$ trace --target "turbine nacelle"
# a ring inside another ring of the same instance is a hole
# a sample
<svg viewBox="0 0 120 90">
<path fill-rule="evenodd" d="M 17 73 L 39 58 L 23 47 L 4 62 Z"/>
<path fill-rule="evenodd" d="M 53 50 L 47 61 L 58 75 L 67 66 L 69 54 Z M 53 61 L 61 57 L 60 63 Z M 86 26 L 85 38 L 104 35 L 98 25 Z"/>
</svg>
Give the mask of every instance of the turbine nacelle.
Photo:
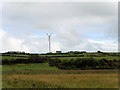
<svg viewBox="0 0 120 90">
<path fill-rule="evenodd" d="M 52 33 L 50 34 L 48 34 L 46 33 L 47 36 L 51 37 Z"/>
</svg>

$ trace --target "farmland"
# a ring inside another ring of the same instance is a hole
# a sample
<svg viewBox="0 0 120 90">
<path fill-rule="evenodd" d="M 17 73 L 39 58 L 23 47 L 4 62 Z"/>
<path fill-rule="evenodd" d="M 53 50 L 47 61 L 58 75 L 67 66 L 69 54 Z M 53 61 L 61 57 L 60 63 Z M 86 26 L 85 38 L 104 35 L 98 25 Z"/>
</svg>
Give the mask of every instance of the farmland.
<svg viewBox="0 0 120 90">
<path fill-rule="evenodd" d="M 95 60 L 98 61 L 104 59 L 105 59 L 109 61 L 112 60 L 114 60 L 116 66 L 116 62 L 115 60 L 119 61 L 118 54 L 119 53 L 108 53 L 104 55 L 100 53 L 83 53 L 81 54 L 66 54 L 60 55 L 62 54 L 52 55 L 48 54 L 44 55 L 40 54 L 36 56 L 32 55 L 32 57 L 28 54 L 5 54 L 2 56 L 2 60 L 11 62 L 12 63 L 4 63 L 4 65 L 2 65 L 2 82 L 3 88 L 118 88 L 118 70 L 116 69 L 98 69 L 86 68 L 86 70 L 82 70 L 81 68 L 77 68 L 78 66 L 75 68 L 64 68 L 66 69 L 65 71 L 63 67 L 62 69 L 56 66 L 59 64 L 63 66 L 66 62 L 67 61 L 68 63 L 72 61 L 73 62 L 71 59 L 75 60 L 73 61 L 82 60 L 81 58 L 84 58 L 83 61 L 87 59 L 90 60 L 92 59 L 92 63 L 94 59 Z M 23 60 L 28 60 L 26 59 L 30 60 L 31 63 L 21 62 Z M 51 62 L 57 61 L 58 59 L 58 62 L 54 64 L 54 63 L 49 62 L 49 60 L 54 60 Z M 62 61 L 62 63 L 59 62 L 59 60 Z M 45 61 L 40 61 L 43 60 L 46 59 Z M 39 57 L 43 57 L 44 58 L 39 58 Z M 20 62 L 16 62 L 17 60 Z M 38 59 L 38 61 L 35 60 Z M 15 62 L 13 63 L 12 61 L 13 61 Z M 50 66 L 51 65 L 52 65 L 54 66 Z"/>
<path fill-rule="evenodd" d="M 4 65 L 2 69 L 4 71 L 14 71 L 21 70 L 19 71 L 26 70 L 31 70 L 29 71 L 34 70 L 57 70 L 59 69 L 55 67 L 51 67 L 47 64 L 49 63 L 41 63 L 43 64 L 39 63 L 41 64 L 22 64 L 8 65 Z"/>
<path fill-rule="evenodd" d="M 118 60 L 118 57 L 107 56 L 105 57 L 93 57 L 94 59 L 99 60 L 104 58 L 105 59 L 111 60 L 115 59 Z M 59 57 L 59 59 L 63 60 L 67 60 L 79 58 L 77 57 Z M 81 58 L 89 58 L 87 57 L 78 57 Z"/>
<path fill-rule="evenodd" d="M 90 73 L 92 74 L 13 74 L 11 75 L 3 74 L 3 87 L 8 88 L 22 88 L 20 87 L 25 88 L 118 88 L 118 75 L 116 74 L 94 74 Z"/>
<path fill-rule="evenodd" d="M 62 60 L 66 59 L 67 60 L 79 58 L 85 58 L 92 57 L 96 59 L 97 60 L 104 59 L 102 58 L 110 60 L 116 59 L 117 61 L 119 58 L 118 59 L 119 53 L 115 52 L 117 53 L 109 53 L 111 52 L 107 53 L 103 54 L 105 53 L 101 54 L 103 53 L 86 53 L 76 54 L 72 53 L 60 54 L 37 54 L 40 56 L 52 58 L 58 58 Z M 2 60 L 9 59 L 10 60 L 11 59 L 24 58 L 28 58 L 29 56 L 29 54 L 2 54 Z"/>
</svg>

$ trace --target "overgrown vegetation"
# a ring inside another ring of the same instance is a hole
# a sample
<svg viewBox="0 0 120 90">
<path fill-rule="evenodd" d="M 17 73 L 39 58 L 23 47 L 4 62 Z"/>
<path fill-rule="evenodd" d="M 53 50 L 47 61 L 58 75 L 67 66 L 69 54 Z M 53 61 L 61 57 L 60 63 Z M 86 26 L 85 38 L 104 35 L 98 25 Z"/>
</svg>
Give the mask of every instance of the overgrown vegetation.
<svg viewBox="0 0 120 90">
<path fill-rule="evenodd" d="M 114 68 L 116 68 L 118 67 L 120 60 L 116 59 L 118 58 L 118 54 L 116 53 L 104 53 L 100 52 L 94 53 L 88 53 L 82 52 L 84 53 L 76 52 L 74 53 L 72 52 L 60 54 L 44 54 L 46 55 L 38 54 L 34 54 L 14 53 L 13 51 L 13 54 L 6 53 L 1 56 L 3 56 L 2 63 L 2 87 L 5 88 L 118 88 L 118 70 Z"/>
<path fill-rule="evenodd" d="M 115 54 L 98 52 L 96 53 L 81 53 L 75 52 L 77 53 L 69 53 L 65 56 L 60 54 L 56 56 L 54 56 L 50 54 L 48 54 L 49 56 L 42 55 L 36 54 L 3 54 L 4 57 L 8 56 L 10 57 L 14 57 L 14 58 L 9 59 L 10 58 L 7 58 L 3 60 L 2 59 L 2 64 L 5 65 L 22 64 L 43 63 L 48 63 L 50 67 L 54 66 L 60 69 L 66 69 L 64 70 L 71 69 L 83 69 L 81 70 L 86 69 L 113 69 L 118 68 L 120 60 L 116 59 L 119 54 L 115 53 Z M 108 56 L 107 56 L 104 55 L 111 55 L 109 56 L 113 57 L 113 54 L 115 58 L 110 58 L 109 60 Z M 96 55 L 99 59 L 93 58 L 95 57 L 92 57 Z M 101 56 L 105 56 L 106 57 L 103 58 L 99 57 Z M 64 56 L 64 59 L 61 59 L 61 57 L 63 58 Z M 73 57 L 73 59 L 69 59 L 71 58 Z M 18 57 L 20 58 L 15 58 L 16 57 Z M 80 54 L 82 55 L 79 55 Z"/>
<path fill-rule="evenodd" d="M 35 63 L 43 63 L 47 62 L 49 58 L 45 57 L 43 57 L 33 54 L 35 55 L 28 55 L 30 56 L 26 59 L 22 58 L 12 59 L 13 60 L 6 59 L 2 61 L 2 64 L 5 65 L 20 64 L 24 64 Z"/>
<path fill-rule="evenodd" d="M 102 60 L 96 60 L 93 58 L 79 58 L 75 60 L 71 59 L 72 60 L 65 60 L 61 61 L 58 59 L 50 61 L 49 64 L 51 66 L 55 66 L 59 68 L 60 69 L 113 69 L 118 68 L 118 62 L 120 62 L 120 61 L 114 60 L 100 59 Z"/>
<path fill-rule="evenodd" d="M 118 88 L 118 74 L 113 74 L 115 73 L 109 74 L 94 74 L 90 73 L 92 74 L 15 74 L 11 75 L 7 74 L 3 75 L 3 79 L 2 79 L 3 84 L 3 88 L 41 88 L 39 89 L 44 88 Z"/>
</svg>

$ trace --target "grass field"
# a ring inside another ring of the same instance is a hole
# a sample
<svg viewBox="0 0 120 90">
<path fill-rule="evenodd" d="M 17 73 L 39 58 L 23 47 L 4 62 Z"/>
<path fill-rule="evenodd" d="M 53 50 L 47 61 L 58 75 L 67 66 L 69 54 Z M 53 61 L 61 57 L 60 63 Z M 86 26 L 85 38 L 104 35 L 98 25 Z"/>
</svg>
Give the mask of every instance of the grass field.
<svg viewBox="0 0 120 90">
<path fill-rule="evenodd" d="M 92 57 L 96 60 L 104 59 L 111 60 L 115 60 L 113 59 L 119 60 L 119 58 L 117 57 L 108 56 L 104 57 Z M 9 59 L 7 60 L 18 59 L 22 59 L 20 58 L 24 59 L 27 59 L 27 57 L 14 57 L 6 56 L 2 56 L 2 60 Z M 57 57 L 58 59 L 63 60 L 68 60 L 80 58 L 91 58 L 89 57 Z"/>
<path fill-rule="evenodd" d="M 58 68 L 54 67 L 50 67 L 48 63 L 41 63 L 39 64 L 22 64 L 8 65 L 2 65 L 2 70 L 5 71 L 14 71 L 21 70 L 19 71 L 24 70 L 58 70 Z"/>
<path fill-rule="evenodd" d="M 17 73 L 11 74 L 5 74 L 5 72 L 2 78 L 3 78 L 3 88 L 118 88 L 118 75 L 117 73 L 103 74 L 92 73 L 76 74 L 62 74 L 64 73 L 58 74 L 36 74 L 32 73 L 26 74 L 15 74 Z"/>
<path fill-rule="evenodd" d="M 74 57 L 71 55 L 67 54 L 63 55 L 65 54 L 61 55 L 40 55 L 39 53 L 39 56 L 47 56 L 53 58 L 57 58 L 61 60 L 67 60 L 81 58 L 91 58 L 86 55 L 93 54 L 91 53 L 85 53 L 83 54 L 76 54 L 79 55 L 84 55 L 84 57 Z M 28 55 L 21 55 L 17 54 L 13 54 L 10 56 L 2 56 L 2 60 L 9 59 L 7 60 L 17 59 L 21 59 L 19 58 L 26 59 L 30 56 Z M 114 60 L 114 59 L 118 60 L 120 58 L 117 56 L 101 56 L 97 57 L 93 57 L 94 59 L 99 60 L 104 58 L 105 59 L 110 60 Z M 71 56 L 69 57 L 51 57 L 53 56 Z M 24 57 L 19 57 L 19 56 L 23 56 Z M 95 54 L 97 53 L 92 53 Z M 108 53 L 111 54 L 113 53 Z M 7 55 L 7 54 L 6 53 L 6 55 Z M 18 56 L 18 57 L 17 58 L 17 56 Z"/>
<path fill-rule="evenodd" d="M 18 59 L 22 59 L 20 58 L 25 59 L 28 57 L 16 57 L 6 56 L 2 56 L 2 60 L 9 59 L 7 60 Z"/>
<path fill-rule="evenodd" d="M 111 60 L 115 60 L 113 59 L 120 60 L 118 59 L 120 58 L 111 56 L 107 56 L 105 57 L 92 57 L 96 60 L 104 59 Z M 67 60 L 80 58 L 91 58 L 89 57 L 60 57 L 57 59 L 63 60 Z"/>
<path fill-rule="evenodd" d="M 2 84 L 3 88 L 118 88 L 118 70 L 81 70 L 61 70 L 55 67 L 50 67 L 48 63 L 35 63 L 33 64 L 22 64 L 6 65 L 2 65 L 1 69 L 2 67 Z M 95 58 L 97 60 L 104 59 L 102 58 L 109 60 L 114 60 L 114 59 L 118 60 L 118 57 L 116 56 L 108 56 L 102 57 L 103 56 L 99 57 L 92 57 Z M 13 56 L 4 56 L 3 55 L 2 60 L 7 59 L 11 60 L 14 59 L 21 58 L 25 58 L 29 56 L 27 55 L 24 56 L 26 57 L 15 57 L 20 55 L 15 55 Z M 65 60 L 75 59 L 78 58 L 90 58 L 85 56 L 86 55 L 85 53 L 84 57 L 58 57 L 58 59 Z M 91 54 L 90 52 L 89 54 Z M 42 56 L 41 54 L 40 56 Z"/>
<path fill-rule="evenodd" d="M 46 63 L 41 63 L 43 64 L 25 64 L 7 65 L 3 65 L 2 70 L 2 82 L 3 88 L 117 88 L 118 86 L 118 71 L 116 70 L 58 70 L 57 68 L 53 67 L 48 67 L 50 66 Z"/>
</svg>

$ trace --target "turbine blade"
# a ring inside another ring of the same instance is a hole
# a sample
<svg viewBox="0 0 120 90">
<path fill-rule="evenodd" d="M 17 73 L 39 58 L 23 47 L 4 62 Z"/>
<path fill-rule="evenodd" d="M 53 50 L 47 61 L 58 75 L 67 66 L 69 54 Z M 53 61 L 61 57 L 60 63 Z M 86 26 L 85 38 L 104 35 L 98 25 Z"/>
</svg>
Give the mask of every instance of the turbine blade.
<svg viewBox="0 0 120 90">
<path fill-rule="evenodd" d="M 51 32 L 50 37 L 52 34 Z"/>
<path fill-rule="evenodd" d="M 49 36 L 47 33 L 45 34 L 48 36 Z"/>
</svg>

